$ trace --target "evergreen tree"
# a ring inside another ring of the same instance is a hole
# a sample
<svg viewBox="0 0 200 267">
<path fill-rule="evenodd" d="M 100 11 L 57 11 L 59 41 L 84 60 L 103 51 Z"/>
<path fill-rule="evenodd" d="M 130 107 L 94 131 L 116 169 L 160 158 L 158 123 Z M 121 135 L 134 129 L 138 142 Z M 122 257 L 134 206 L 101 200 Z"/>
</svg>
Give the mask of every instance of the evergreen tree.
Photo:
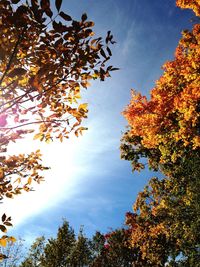
<svg viewBox="0 0 200 267">
<path fill-rule="evenodd" d="M 70 259 L 71 254 L 76 242 L 74 230 L 70 227 L 68 221 L 64 220 L 63 224 L 58 230 L 57 237 L 55 238 L 50 238 L 47 243 L 44 249 L 44 256 L 42 259 L 42 267 L 66 267 L 71 266 Z"/>
<path fill-rule="evenodd" d="M 88 266 L 88 265 L 91 261 L 92 252 L 91 251 L 90 242 L 88 238 L 84 236 L 83 229 L 81 226 L 78 236 L 78 237 L 72 250 L 71 256 L 70 257 L 71 267 L 81 267 Z"/>
</svg>

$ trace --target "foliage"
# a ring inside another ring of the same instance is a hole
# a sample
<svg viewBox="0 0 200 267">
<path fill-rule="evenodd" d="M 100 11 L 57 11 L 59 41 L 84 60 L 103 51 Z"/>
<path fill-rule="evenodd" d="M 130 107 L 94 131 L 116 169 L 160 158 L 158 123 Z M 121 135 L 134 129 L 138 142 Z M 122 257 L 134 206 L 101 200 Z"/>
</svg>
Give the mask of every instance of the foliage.
<svg viewBox="0 0 200 267">
<path fill-rule="evenodd" d="M 151 266 L 149 265 L 144 265 L 148 263 L 141 259 L 141 254 L 137 248 L 131 248 L 129 245 L 129 240 L 131 236 L 131 231 L 123 228 L 119 229 L 116 229 L 104 235 L 98 232 L 94 235 L 93 240 L 93 246 L 95 247 L 95 251 L 93 255 L 93 260 L 90 267 L 99 267 L 103 266 L 112 267 L 124 267 L 133 266 L 137 267 L 142 266 Z"/>
<path fill-rule="evenodd" d="M 46 267 L 66 267 L 68 266 L 73 267 L 77 267 L 88 266 L 91 259 L 91 252 L 89 239 L 84 236 L 83 230 L 81 227 L 78 237 L 76 238 L 73 228 L 69 226 L 69 223 L 64 219 L 62 226 L 58 230 L 56 238 L 51 238 L 46 241 L 43 237 L 36 240 L 31 247 L 29 254 L 25 258 L 19 267 L 33 267 L 37 266 Z"/>
<path fill-rule="evenodd" d="M 132 97 L 131 102 L 124 112 L 124 115 L 128 121 L 130 128 L 122 140 L 122 157 L 132 161 L 133 165 L 133 169 L 140 169 L 145 166 L 137 160 L 142 157 L 147 157 L 149 162 L 150 167 L 156 170 L 159 168 L 163 171 L 164 166 L 170 168 L 175 165 L 192 150 L 199 150 L 200 144 L 199 129 L 200 131 L 199 120 L 200 91 L 199 89 L 200 79 L 199 70 L 200 66 L 199 64 L 200 52 L 199 48 L 200 36 L 200 24 L 196 24 L 191 32 L 185 30 L 176 50 L 175 57 L 173 61 L 165 63 L 163 67 L 164 73 L 156 83 L 156 85 L 151 92 L 151 99 L 149 100 L 144 96 L 139 93 L 132 92 Z"/>
<path fill-rule="evenodd" d="M 16 142 L 30 132 L 34 132 L 34 138 L 48 143 L 57 138 L 62 142 L 63 138 L 68 138 L 72 131 L 78 137 L 86 128 L 81 125 L 83 119 L 87 117 L 88 110 L 87 103 L 78 103 L 81 96 L 81 91 L 88 88 L 91 80 L 98 79 L 102 81 L 110 75 L 110 71 L 117 70 L 111 66 L 106 67 L 106 63 L 112 55 L 109 45 L 114 43 L 113 38 L 109 30 L 105 41 L 100 37 L 95 37 L 93 30 L 94 23 L 88 20 L 85 13 L 78 22 L 61 10 L 62 0 L 55 0 L 56 14 L 53 14 L 50 0 L 30 0 L 26 1 L 14 0 L 1 0 L 0 5 L 0 151 L 2 155 L 0 159 L 0 198 L 12 198 L 23 191 L 31 191 L 33 181 L 38 183 L 42 180 L 41 171 L 46 169 L 41 163 L 41 156 L 39 150 L 28 155 L 23 154 L 11 156 L 6 155 L 7 148 L 10 142 Z M 5 217 L 2 221 L 0 230 L 5 232 L 10 223 L 10 218 Z M 0 240 L 2 246 L 9 240 L 5 235 Z"/>
<path fill-rule="evenodd" d="M 200 5 L 199 0 L 191 0 L 193 1 L 187 0 L 177 0 L 176 2 L 177 6 L 179 6 L 181 8 L 187 8 L 191 9 L 195 12 L 196 16 L 200 16 Z"/>
<path fill-rule="evenodd" d="M 91 238 L 86 237 L 83 231 L 83 227 L 81 227 L 78 235 L 76 238 L 73 228 L 69 226 L 69 222 L 64 221 L 62 226 L 58 230 L 56 238 L 50 238 L 46 243 L 43 238 L 39 238 L 34 242 L 30 249 L 30 251 L 21 264 L 20 267 L 33 267 L 37 266 L 42 267 L 82 267 L 86 266 L 91 267 L 100 267 L 104 266 L 109 267 L 123 267 L 133 266 L 137 267 L 146 266 L 153 267 L 153 265 L 148 265 L 146 261 L 142 259 L 138 249 L 132 248 L 128 246 L 128 242 L 131 236 L 131 231 L 124 228 L 113 230 L 105 235 L 97 231 Z"/>
<path fill-rule="evenodd" d="M 131 104 L 123 111 L 130 127 L 122 138 L 121 155 L 123 159 L 131 161 L 134 171 L 144 169 L 147 159 L 150 170 L 161 171 L 164 175 L 163 179 L 152 178 L 147 186 L 139 193 L 134 206 L 134 212 L 126 214 L 126 222 L 131 232 L 130 247 L 139 249 L 142 259 L 157 267 L 166 266 L 199 266 L 199 260 L 200 238 L 199 234 L 200 224 L 200 195 L 198 190 L 200 183 L 199 177 L 200 155 L 200 83 L 200 24 L 195 24 L 191 31 L 187 30 L 183 31 L 181 39 L 176 49 L 174 61 L 164 63 L 163 74 L 156 83 L 155 87 L 151 90 L 150 99 L 132 90 Z M 191 8 L 199 16 L 200 1 L 177 1 L 177 5 L 183 8 Z"/>
<path fill-rule="evenodd" d="M 80 267 L 89 266 L 89 265 L 91 261 L 91 256 L 92 256 L 90 244 L 90 240 L 86 237 L 85 236 L 83 232 L 83 228 L 80 228 L 80 230 L 77 238 L 73 248 L 72 249 L 70 256 L 70 262 L 71 262 L 70 266 L 75 267 Z"/>
<path fill-rule="evenodd" d="M 8 257 L 1 262 L 0 261 L 0 266 L 3 267 L 17 267 L 22 258 L 23 252 L 23 240 L 19 238 L 16 242 L 8 242 L 7 246 L 2 248 L 2 254 L 7 256 Z"/>
<path fill-rule="evenodd" d="M 196 155 L 196 158 L 192 157 L 184 162 L 182 164 L 176 171 L 173 176 L 167 177 L 160 180 L 156 178 L 151 179 L 148 186 L 141 192 L 140 192 L 134 205 L 134 213 L 128 213 L 126 217 L 126 221 L 132 232 L 130 241 L 132 246 L 139 246 L 141 250 L 143 258 L 148 258 L 156 267 L 159 262 L 162 267 L 171 257 L 176 262 L 180 257 L 189 263 L 187 266 L 197 266 L 193 264 L 198 261 L 199 257 L 200 239 L 199 231 L 200 225 L 200 208 L 199 204 L 200 198 L 200 194 L 198 189 L 200 184 L 199 175 L 200 157 Z"/>
<path fill-rule="evenodd" d="M 44 236 L 36 238 L 36 239 L 31 246 L 29 250 L 29 252 L 27 256 L 23 262 L 21 262 L 20 267 L 36 267 L 40 266 L 41 262 L 43 258 L 44 253 L 45 241 L 46 243 Z"/>
<path fill-rule="evenodd" d="M 53 267 L 70 266 L 70 256 L 72 249 L 75 245 L 76 240 L 74 230 L 70 227 L 68 222 L 64 221 L 62 226 L 58 229 L 57 237 L 55 238 L 50 238 L 44 248 L 44 255 L 41 261 L 41 266 L 44 267 Z"/>
</svg>

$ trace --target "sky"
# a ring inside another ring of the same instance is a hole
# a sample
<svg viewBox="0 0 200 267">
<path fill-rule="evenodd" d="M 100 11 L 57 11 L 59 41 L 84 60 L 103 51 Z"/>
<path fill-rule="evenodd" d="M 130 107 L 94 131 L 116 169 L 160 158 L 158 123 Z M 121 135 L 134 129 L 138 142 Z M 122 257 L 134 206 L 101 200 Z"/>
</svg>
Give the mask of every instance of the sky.
<svg viewBox="0 0 200 267">
<path fill-rule="evenodd" d="M 14 226 L 7 234 L 23 237 L 29 245 L 37 237 L 43 235 L 47 237 L 55 236 L 58 228 L 64 217 L 77 232 L 82 224 L 87 236 L 91 236 L 98 230 L 104 233 L 123 225 L 126 211 L 130 211 L 138 193 L 155 173 L 145 170 L 140 173 L 132 173 L 130 163 L 120 159 L 120 140 L 126 129 L 127 123 L 123 117 L 122 112 L 130 100 L 130 92 L 132 88 L 148 96 L 156 81 L 162 73 L 161 65 L 167 60 L 172 60 L 182 29 L 191 28 L 191 19 L 195 16 L 188 10 L 181 10 L 175 6 L 175 0 L 96 0 L 79 0 L 67 1 L 63 0 L 62 10 L 76 19 L 80 19 L 82 13 L 87 13 L 89 19 L 95 22 L 94 30 L 97 36 L 106 36 L 107 31 L 111 30 L 117 43 L 112 48 L 113 56 L 110 63 L 121 70 L 112 73 L 112 77 L 103 82 L 95 81 L 89 89 L 83 93 L 83 100 L 89 104 L 89 117 L 82 123 L 89 128 L 80 138 L 73 136 L 62 143 L 56 142 L 47 145 L 33 140 L 29 137 L 9 147 L 9 154 L 26 153 L 41 149 L 43 156 L 43 164 L 52 168 L 44 173 L 45 180 L 42 184 L 34 186 L 35 191 L 18 196 L 13 200 L 5 200 L 0 207 L 0 212 L 12 216 Z"/>
</svg>

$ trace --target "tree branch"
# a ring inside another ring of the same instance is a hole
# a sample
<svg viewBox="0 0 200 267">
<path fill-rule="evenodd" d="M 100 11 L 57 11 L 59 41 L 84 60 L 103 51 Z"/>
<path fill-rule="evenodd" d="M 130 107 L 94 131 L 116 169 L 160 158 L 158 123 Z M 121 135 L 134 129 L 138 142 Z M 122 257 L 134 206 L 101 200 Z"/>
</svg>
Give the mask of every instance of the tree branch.
<svg viewBox="0 0 200 267">
<path fill-rule="evenodd" d="M 12 61 L 16 53 L 18 46 L 20 43 L 24 35 L 26 28 L 27 27 L 24 27 L 21 35 L 20 34 L 16 43 L 13 51 L 11 55 L 5 71 L 0 80 L 0 87 L 4 79 L 7 74 L 7 73 L 9 70 L 12 63 Z"/>
</svg>

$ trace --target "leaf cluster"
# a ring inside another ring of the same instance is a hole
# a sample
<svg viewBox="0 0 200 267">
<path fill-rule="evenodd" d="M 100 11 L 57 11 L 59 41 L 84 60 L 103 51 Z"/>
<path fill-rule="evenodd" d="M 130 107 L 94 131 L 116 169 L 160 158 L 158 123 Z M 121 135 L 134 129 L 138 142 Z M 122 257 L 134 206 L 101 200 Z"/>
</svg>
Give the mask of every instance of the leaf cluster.
<svg viewBox="0 0 200 267">
<path fill-rule="evenodd" d="M 88 20 L 87 15 L 83 14 L 79 20 L 72 19 L 72 17 L 61 10 L 62 0 L 55 0 L 56 11 L 53 13 L 52 1 L 46 0 L 30 0 L 26 1 L 14 0 L 1 0 L 0 5 L 0 151 L 1 155 L 0 160 L 0 200 L 5 197 L 12 198 L 23 191 L 31 191 L 33 181 L 39 183 L 43 179 L 41 171 L 48 169 L 41 164 L 41 156 L 39 150 L 28 155 L 22 155 L 7 156 L 6 152 L 9 144 L 23 138 L 28 134 L 34 133 L 34 138 L 49 143 L 55 139 L 62 141 L 73 132 L 77 137 L 88 128 L 81 126 L 83 119 L 87 118 L 88 108 L 87 103 L 79 103 L 82 90 L 87 89 L 92 80 L 98 79 L 103 81 L 110 76 L 110 72 L 117 69 L 112 66 L 106 66 L 112 54 L 110 47 L 114 43 L 112 33 L 108 31 L 106 38 L 96 37 L 93 30 L 94 22 Z M 1 245 L 6 244 L 3 236 L 0 240 Z M 0 230 L 4 230 L 3 225 Z"/>
<path fill-rule="evenodd" d="M 122 138 L 121 151 L 121 158 L 131 161 L 134 171 L 144 169 L 147 160 L 149 168 L 155 171 L 161 171 L 164 177 L 160 179 L 155 177 L 150 180 L 148 184 L 138 195 L 133 207 L 134 212 L 126 214 L 126 222 L 131 232 L 130 247 L 139 249 L 142 258 L 154 266 L 199 266 L 199 260 L 200 238 L 199 234 L 200 224 L 200 195 L 198 190 L 200 183 L 199 175 L 200 171 L 200 137 L 199 133 L 200 121 L 199 107 L 200 99 L 200 60 L 200 24 L 196 23 L 191 31 L 187 30 L 182 32 L 182 37 L 175 52 L 174 60 L 164 64 L 163 68 L 164 72 L 152 90 L 150 99 L 132 90 L 131 104 L 123 111 L 130 127 Z M 200 7 L 199 1 L 178 1 L 177 5 L 183 8 L 192 8 L 198 16 Z"/>
</svg>

